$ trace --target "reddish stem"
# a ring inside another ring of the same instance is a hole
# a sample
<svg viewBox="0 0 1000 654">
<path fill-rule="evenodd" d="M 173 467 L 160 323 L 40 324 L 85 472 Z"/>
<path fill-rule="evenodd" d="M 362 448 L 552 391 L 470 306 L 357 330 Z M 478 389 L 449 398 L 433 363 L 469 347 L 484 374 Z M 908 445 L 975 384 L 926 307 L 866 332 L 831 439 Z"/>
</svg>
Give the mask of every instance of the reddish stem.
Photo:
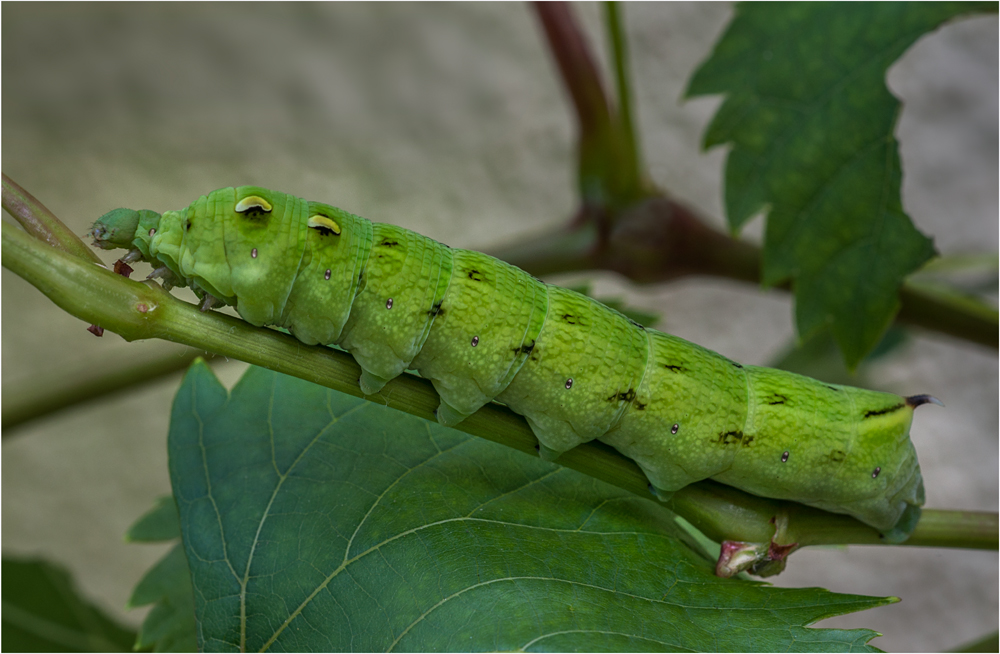
<svg viewBox="0 0 1000 654">
<path fill-rule="evenodd" d="M 576 21 L 568 4 L 553 2 L 537 2 L 534 6 L 561 74 L 562 79 L 572 99 L 582 132 L 590 134 L 611 124 L 610 105 L 597 67 L 585 38 Z"/>
</svg>

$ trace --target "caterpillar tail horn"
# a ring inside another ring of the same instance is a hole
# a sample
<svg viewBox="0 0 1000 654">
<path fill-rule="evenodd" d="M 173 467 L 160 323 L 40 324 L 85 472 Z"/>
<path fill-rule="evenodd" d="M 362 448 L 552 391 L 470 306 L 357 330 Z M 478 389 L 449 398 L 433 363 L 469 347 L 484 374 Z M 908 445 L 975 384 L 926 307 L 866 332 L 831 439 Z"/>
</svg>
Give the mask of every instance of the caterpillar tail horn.
<svg viewBox="0 0 1000 654">
<path fill-rule="evenodd" d="M 945 406 L 943 402 L 935 397 L 927 394 L 920 394 L 907 397 L 905 399 L 907 405 L 913 408 L 926 404 L 934 404 L 943 407 Z"/>
</svg>

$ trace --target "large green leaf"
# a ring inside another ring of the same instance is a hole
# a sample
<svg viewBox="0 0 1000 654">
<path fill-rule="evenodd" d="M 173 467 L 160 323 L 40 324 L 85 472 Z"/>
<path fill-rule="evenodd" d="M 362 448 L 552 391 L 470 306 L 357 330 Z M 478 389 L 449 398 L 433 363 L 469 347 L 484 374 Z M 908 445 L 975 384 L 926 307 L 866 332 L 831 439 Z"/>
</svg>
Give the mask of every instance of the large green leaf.
<svg viewBox="0 0 1000 654">
<path fill-rule="evenodd" d="M 688 96 L 723 93 L 727 96 L 704 136 L 704 147 L 732 143 L 725 170 L 725 203 L 729 225 L 737 231 L 760 210 L 767 211 L 762 277 L 768 286 L 792 278 L 795 292 L 797 327 L 804 338 L 828 324 L 851 369 L 876 345 L 898 309 L 898 291 L 903 279 L 934 254 L 933 243 L 916 229 L 902 207 L 900 194 L 901 170 L 894 130 L 901 105 L 885 86 L 886 69 L 919 37 L 962 12 L 996 10 L 996 3 L 752 3 L 738 5 L 734 19 L 708 59 L 691 78 Z"/>
<path fill-rule="evenodd" d="M 144 575 L 133 591 L 128 603 L 129 608 L 153 605 L 144 621 L 138 636 L 137 647 L 158 652 L 190 652 L 197 648 L 194 600 L 189 569 L 182 545 L 178 542 L 159 562 Z M 159 499 L 155 507 L 137 521 L 126 534 L 126 539 L 131 542 L 159 542 L 179 540 L 181 533 L 178 511 L 173 496 Z"/>
<path fill-rule="evenodd" d="M 21 559 L 5 556 L 2 560 L 2 650 L 8 652 L 131 652 L 137 635 L 119 624 L 78 594 L 68 573 L 61 568 L 41 559 Z"/>
<path fill-rule="evenodd" d="M 194 587 L 199 646 L 209 650 L 389 651 L 446 650 L 865 650 L 874 632 L 809 629 L 805 626 L 821 618 L 889 603 L 893 599 L 838 595 L 819 589 L 785 589 L 713 576 L 713 563 L 695 552 L 666 511 L 654 503 L 533 457 L 367 402 L 253 367 L 229 395 L 201 361 L 191 368 L 175 400 L 169 439 L 171 477 Z"/>
</svg>

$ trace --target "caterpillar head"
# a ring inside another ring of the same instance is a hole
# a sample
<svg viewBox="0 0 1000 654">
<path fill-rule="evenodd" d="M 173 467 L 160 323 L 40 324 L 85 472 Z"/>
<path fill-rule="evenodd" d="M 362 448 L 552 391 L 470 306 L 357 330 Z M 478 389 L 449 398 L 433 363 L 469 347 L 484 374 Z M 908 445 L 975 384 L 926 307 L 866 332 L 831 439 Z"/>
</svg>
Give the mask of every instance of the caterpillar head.
<svg viewBox="0 0 1000 654">
<path fill-rule="evenodd" d="M 144 233 L 148 234 L 149 230 L 157 230 L 162 215 L 148 210 L 133 210 L 120 207 L 105 214 L 95 222 L 87 234 L 94 239 L 93 246 L 105 249 L 129 249 L 138 247 L 145 261 L 149 259 L 148 238 L 143 239 L 139 236 Z"/>
</svg>

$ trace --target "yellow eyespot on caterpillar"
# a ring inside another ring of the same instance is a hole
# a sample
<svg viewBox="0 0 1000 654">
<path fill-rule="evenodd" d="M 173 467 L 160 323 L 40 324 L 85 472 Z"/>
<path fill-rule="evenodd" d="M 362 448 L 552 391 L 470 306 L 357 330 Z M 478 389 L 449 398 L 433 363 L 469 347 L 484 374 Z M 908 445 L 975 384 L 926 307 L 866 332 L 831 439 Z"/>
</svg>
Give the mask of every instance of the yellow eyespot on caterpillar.
<svg viewBox="0 0 1000 654">
<path fill-rule="evenodd" d="M 267 213 L 272 211 L 272 205 L 265 199 L 255 195 L 251 195 L 241 200 L 236 204 L 235 209 L 236 213 L 245 213 L 254 209 Z"/>
<path fill-rule="evenodd" d="M 341 227 L 332 219 L 326 216 L 317 214 L 310 217 L 307 223 L 308 227 L 316 229 L 320 231 L 320 233 L 326 235 L 331 234 L 339 236 L 341 233 Z"/>
<path fill-rule="evenodd" d="M 370 396 L 408 368 L 432 382 L 442 401 L 434 414 L 443 425 L 454 426 L 494 399 L 527 419 L 539 442 L 539 455 L 550 461 L 584 442 L 599 440 L 636 462 L 661 500 L 691 483 L 708 478 L 766 498 L 797 501 L 829 511 L 851 515 L 896 543 L 912 533 L 924 501 L 923 481 L 909 432 L 915 407 L 941 402 L 929 395 L 901 396 L 821 382 L 784 371 L 738 363 L 675 336 L 642 327 L 592 299 L 544 282 L 482 253 L 451 248 L 402 228 L 371 222 L 335 207 L 256 187 L 218 189 L 181 212 L 154 213 L 117 210 L 99 219 L 92 233 L 119 235 L 101 245 L 136 250 L 168 286 L 195 286 L 206 310 L 217 304 L 231 304 L 250 324 L 284 326 L 303 342 L 336 345 L 351 353 L 362 369 L 360 389 Z M 215 215 L 213 207 L 230 206 L 238 197 L 234 214 Z"/>
</svg>

